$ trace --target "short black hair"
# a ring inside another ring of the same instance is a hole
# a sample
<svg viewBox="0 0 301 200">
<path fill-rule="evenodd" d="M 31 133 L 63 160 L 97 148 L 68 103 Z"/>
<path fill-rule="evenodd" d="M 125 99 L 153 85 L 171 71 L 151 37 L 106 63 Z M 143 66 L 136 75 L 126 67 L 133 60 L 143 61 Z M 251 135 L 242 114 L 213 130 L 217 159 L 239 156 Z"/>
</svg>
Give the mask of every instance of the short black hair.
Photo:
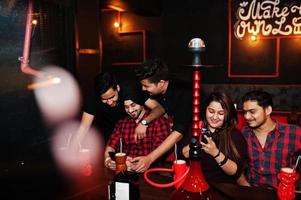
<svg viewBox="0 0 301 200">
<path fill-rule="evenodd" d="M 115 77 L 112 73 L 108 72 L 103 72 L 99 74 L 98 74 L 95 79 L 94 82 L 94 90 L 96 95 L 99 96 L 103 94 L 111 88 L 115 90 L 117 89 L 118 82 L 117 82 Z"/>
<path fill-rule="evenodd" d="M 267 108 L 269 106 L 273 107 L 273 103 L 272 96 L 271 94 L 265 91 L 257 90 L 252 90 L 254 91 L 247 92 L 242 98 L 242 103 L 246 102 L 247 101 L 257 101 L 258 105 L 264 108 Z"/>
<path fill-rule="evenodd" d="M 155 60 L 148 60 L 141 65 L 140 67 L 135 70 L 136 76 L 137 77 L 139 81 L 146 79 L 151 83 L 155 83 L 156 84 L 161 80 L 169 80 L 169 74 L 167 65 L 165 63 L 158 59 L 153 59 Z"/>
</svg>

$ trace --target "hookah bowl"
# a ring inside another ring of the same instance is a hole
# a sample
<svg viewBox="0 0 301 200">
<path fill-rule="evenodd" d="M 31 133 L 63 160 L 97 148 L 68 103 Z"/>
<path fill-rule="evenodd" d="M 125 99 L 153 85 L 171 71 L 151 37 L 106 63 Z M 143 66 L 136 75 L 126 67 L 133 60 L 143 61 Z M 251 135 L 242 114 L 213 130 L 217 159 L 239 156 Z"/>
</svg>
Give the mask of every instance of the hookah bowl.
<svg viewBox="0 0 301 200">
<path fill-rule="evenodd" d="M 213 197 L 209 189 L 210 189 L 209 185 L 206 181 L 203 174 L 201 166 L 201 147 L 199 141 L 197 137 L 192 137 L 190 145 L 189 155 L 190 159 L 190 169 L 183 183 L 179 189 L 174 191 L 171 199 L 177 200 L 181 199 L 200 200 L 204 199 L 208 200 L 213 199 Z"/>
</svg>

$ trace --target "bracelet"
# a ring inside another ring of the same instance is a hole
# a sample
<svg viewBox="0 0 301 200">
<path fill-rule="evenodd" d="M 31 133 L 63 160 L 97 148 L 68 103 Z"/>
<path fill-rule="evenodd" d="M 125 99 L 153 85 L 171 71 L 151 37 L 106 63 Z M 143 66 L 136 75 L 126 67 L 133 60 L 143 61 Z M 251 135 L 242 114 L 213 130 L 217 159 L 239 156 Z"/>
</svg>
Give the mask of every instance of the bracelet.
<svg viewBox="0 0 301 200">
<path fill-rule="evenodd" d="M 221 167 L 228 161 L 228 157 L 226 155 L 225 157 L 219 164 L 220 168 Z"/>
<path fill-rule="evenodd" d="M 217 158 L 220 154 L 220 149 L 218 152 L 213 158 Z"/>
</svg>

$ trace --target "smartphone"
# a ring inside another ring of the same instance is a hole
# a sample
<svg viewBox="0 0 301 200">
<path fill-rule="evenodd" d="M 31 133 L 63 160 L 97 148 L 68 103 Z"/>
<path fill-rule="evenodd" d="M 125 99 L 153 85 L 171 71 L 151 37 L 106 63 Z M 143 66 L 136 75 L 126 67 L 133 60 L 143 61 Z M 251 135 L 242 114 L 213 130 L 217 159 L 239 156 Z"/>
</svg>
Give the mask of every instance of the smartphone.
<svg viewBox="0 0 301 200">
<path fill-rule="evenodd" d="M 109 151 L 111 152 L 108 152 L 111 159 L 111 160 L 115 161 L 115 152 Z"/>
<path fill-rule="evenodd" d="M 211 137 L 211 134 L 209 130 L 205 128 L 203 128 L 201 129 L 202 133 L 202 140 L 201 141 L 206 144 L 208 143 L 208 142 L 204 136 L 205 134 L 207 137 Z"/>
</svg>

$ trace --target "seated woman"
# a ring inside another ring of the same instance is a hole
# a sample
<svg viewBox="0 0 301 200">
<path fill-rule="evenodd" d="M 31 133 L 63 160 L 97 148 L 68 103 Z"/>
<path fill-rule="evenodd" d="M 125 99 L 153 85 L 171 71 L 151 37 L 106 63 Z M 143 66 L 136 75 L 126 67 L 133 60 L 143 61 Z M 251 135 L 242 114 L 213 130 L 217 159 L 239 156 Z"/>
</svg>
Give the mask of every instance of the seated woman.
<svg viewBox="0 0 301 200">
<path fill-rule="evenodd" d="M 204 175 L 207 181 L 214 182 L 236 183 L 243 185 L 248 185 L 248 184 L 243 174 L 247 159 L 247 144 L 241 132 L 235 128 L 237 121 L 237 112 L 231 99 L 224 93 L 217 93 L 213 92 L 208 98 L 206 104 L 206 111 L 202 128 L 203 136 L 201 143 L 202 147 L 202 158 L 201 162 Z M 183 153 L 185 157 L 189 157 L 189 147 L 188 145 L 183 148 Z"/>
</svg>

